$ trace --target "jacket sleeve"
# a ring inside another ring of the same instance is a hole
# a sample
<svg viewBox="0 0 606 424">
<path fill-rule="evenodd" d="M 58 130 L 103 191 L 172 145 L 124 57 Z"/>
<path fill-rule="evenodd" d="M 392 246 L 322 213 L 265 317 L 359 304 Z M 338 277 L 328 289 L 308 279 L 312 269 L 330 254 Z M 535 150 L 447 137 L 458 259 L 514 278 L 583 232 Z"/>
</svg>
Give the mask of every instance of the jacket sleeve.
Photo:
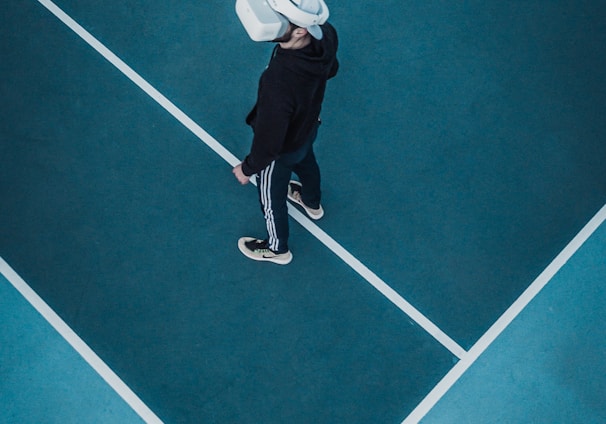
<svg viewBox="0 0 606 424">
<path fill-rule="evenodd" d="M 337 58 L 337 54 L 339 42 L 337 33 L 335 29 L 332 25 L 328 24 L 326 26 L 329 33 L 328 38 L 330 39 L 331 47 L 333 51 L 334 58 L 332 63 L 328 74 L 327 79 L 333 78 L 337 73 L 339 69 L 339 62 Z"/>
<path fill-rule="evenodd" d="M 333 77 L 337 74 L 339 67 L 339 63 L 337 58 L 335 57 L 328 75 L 328 79 L 334 78 Z"/>
<path fill-rule="evenodd" d="M 254 134 L 250 152 L 242 163 L 242 170 L 245 175 L 250 176 L 259 172 L 268 166 L 273 160 L 277 159 L 282 149 L 294 108 L 286 95 L 288 88 L 279 84 L 266 83 L 263 78 L 259 90 L 253 128 Z"/>
</svg>

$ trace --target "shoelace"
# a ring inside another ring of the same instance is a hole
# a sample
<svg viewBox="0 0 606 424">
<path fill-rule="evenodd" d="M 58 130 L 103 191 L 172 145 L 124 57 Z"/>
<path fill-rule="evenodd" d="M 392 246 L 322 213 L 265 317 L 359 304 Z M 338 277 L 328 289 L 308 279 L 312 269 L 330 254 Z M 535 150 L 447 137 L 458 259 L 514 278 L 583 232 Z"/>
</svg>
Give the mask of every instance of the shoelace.
<svg viewBox="0 0 606 424">
<path fill-rule="evenodd" d="M 252 249 L 254 252 L 263 253 L 274 253 L 274 252 L 270 250 L 267 241 L 258 241 L 257 243 L 256 241 L 254 248 Z"/>
</svg>

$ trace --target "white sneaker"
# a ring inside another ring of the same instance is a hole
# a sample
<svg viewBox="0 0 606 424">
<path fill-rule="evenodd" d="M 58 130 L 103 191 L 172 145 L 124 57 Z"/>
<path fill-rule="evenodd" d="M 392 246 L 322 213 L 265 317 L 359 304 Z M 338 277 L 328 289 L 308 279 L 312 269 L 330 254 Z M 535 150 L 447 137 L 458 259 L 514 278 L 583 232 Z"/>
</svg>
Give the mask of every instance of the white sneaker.
<svg viewBox="0 0 606 424">
<path fill-rule="evenodd" d="M 288 188 L 288 199 L 297 204 L 303 207 L 303 208 L 309 217 L 314 220 L 317 220 L 323 217 L 324 213 L 323 209 L 321 205 L 316 209 L 311 208 L 304 204 L 301 197 L 301 191 L 302 185 L 298 181 L 290 180 Z"/>
<path fill-rule="evenodd" d="M 282 265 L 285 265 L 291 262 L 293 256 L 291 252 L 289 251 L 280 254 L 274 252 L 269 248 L 267 240 L 261 240 L 250 237 L 243 237 L 238 240 L 238 248 L 244 255 L 251 259 L 259 261 L 267 261 Z"/>
</svg>

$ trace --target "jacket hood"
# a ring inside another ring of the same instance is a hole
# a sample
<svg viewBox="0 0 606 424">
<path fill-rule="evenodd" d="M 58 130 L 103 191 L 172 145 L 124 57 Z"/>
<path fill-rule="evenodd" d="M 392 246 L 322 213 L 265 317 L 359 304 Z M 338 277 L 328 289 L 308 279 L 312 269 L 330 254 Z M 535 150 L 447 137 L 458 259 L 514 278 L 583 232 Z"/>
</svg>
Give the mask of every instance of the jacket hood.
<svg viewBox="0 0 606 424">
<path fill-rule="evenodd" d="M 283 49 L 278 45 L 276 51 L 276 58 L 282 65 L 296 73 L 313 77 L 324 76 L 328 79 L 334 75 L 334 70 L 335 56 L 338 46 L 338 42 L 336 32 L 330 24 L 326 23 L 321 26 L 323 33 L 323 37 L 320 41 L 312 37 L 309 45 L 303 48 L 294 50 L 287 49 Z M 299 60 L 291 60 L 294 56 Z"/>
</svg>

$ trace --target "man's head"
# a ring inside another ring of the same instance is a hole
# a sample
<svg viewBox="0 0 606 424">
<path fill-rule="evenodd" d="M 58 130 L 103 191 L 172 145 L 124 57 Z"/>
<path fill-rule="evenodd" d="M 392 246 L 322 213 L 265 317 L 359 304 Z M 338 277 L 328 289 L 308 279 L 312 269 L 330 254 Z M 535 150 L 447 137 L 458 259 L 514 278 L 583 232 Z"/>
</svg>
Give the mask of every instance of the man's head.
<svg viewBox="0 0 606 424">
<path fill-rule="evenodd" d="M 311 25 L 307 16 L 294 13 L 291 8 L 283 6 L 287 3 L 274 0 L 270 0 L 270 5 L 273 1 L 273 8 L 287 18 L 291 24 L 299 28 L 303 28 L 313 37 L 319 40 L 323 38 L 322 30 L 318 24 L 319 19 L 311 21 Z M 318 17 L 322 10 L 322 6 L 319 0 L 288 0 L 293 4 L 301 11 Z"/>
<path fill-rule="evenodd" d="M 304 47 L 308 45 L 311 41 L 311 36 L 307 29 L 299 27 L 291 23 L 289 23 L 286 33 L 282 36 L 270 41 L 280 43 L 281 48 L 286 49 L 299 49 Z"/>
<path fill-rule="evenodd" d="M 302 29 L 305 33 L 304 36 L 308 36 L 307 31 L 289 22 L 285 33 L 280 36 L 274 39 L 269 41 L 273 42 L 282 43 L 286 43 L 290 42 L 293 38 L 293 36 L 301 36 Z M 296 35 L 295 30 L 299 30 Z"/>
<path fill-rule="evenodd" d="M 326 22 L 329 12 L 324 0 L 236 0 L 236 13 L 251 38 L 256 41 L 269 41 L 284 42 L 304 32 L 304 36 L 308 34 L 317 39 L 322 39 L 322 31 L 320 25 Z"/>
</svg>

